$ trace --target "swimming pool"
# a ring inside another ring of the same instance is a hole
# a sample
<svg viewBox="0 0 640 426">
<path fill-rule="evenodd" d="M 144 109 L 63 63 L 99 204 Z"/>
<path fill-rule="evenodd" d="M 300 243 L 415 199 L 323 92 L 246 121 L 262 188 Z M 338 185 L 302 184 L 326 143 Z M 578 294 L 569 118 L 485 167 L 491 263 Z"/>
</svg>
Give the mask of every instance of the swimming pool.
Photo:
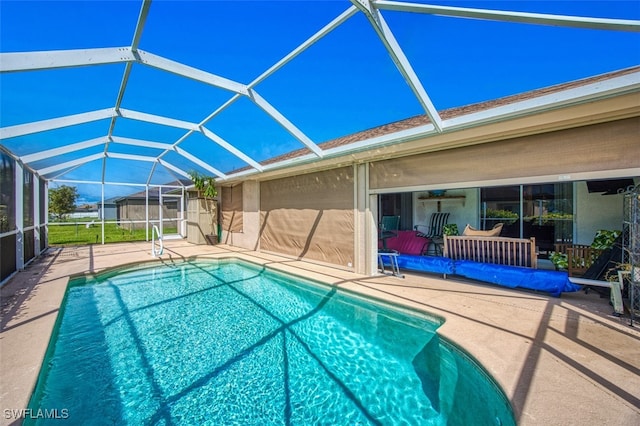
<svg viewBox="0 0 640 426">
<path fill-rule="evenodd" d="M 74 280 L 70 283 L 29 408 L 34 412 L 65 413 L 74 424 L 300 424 L 470 424 L 503 425 L 516 424 L 507 399 L 488 375 L 469 357 L 437 335 L 438 318 L 355 296 L 345 291 L 236 260 L 189 262 L 172 266 L 155 265 L 107 273 L 91 279 Z M 25 423 L 47 423 L 46 416 Z"/>
</svg>

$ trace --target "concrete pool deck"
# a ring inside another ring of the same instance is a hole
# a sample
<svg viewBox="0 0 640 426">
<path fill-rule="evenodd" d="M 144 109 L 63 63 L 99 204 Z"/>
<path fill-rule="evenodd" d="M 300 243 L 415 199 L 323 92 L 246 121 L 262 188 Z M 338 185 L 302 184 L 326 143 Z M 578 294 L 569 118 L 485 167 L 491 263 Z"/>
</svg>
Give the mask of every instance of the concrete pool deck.
<svg viewBox="0 0 640 426">
<path fill-rule="evenodd" d="M 342 270 L 283 257 L 225 246 L 197 246 L 181 240 L 167 240 L 161 262 L 178 262 L 196 257 L 209 258 L 236 257 L 315 279 L 337 286 L 438 315 L 446 320 L 438 333 L 457 344 L 477 359 L 498 382 L 511 402 L 519 425 L 640 425 L 640 326 L 630 327 L 628 317 L 618 318 L 611 315 L 612 309 L 607 300 L 592 292 L 568 293 L 556 298 L 540 293 L 508 289 L 450 277 L 446 281 L 437 276 L 406 273 L 404 279 L 387 276 L 366 277 Z M 52 248 L 17 274 L 0 289 L 2 297 L 2 316 L 0 326 L 0 403 L 2 424 L 19 424 L 10 411 L 25 408 L 34 386 L 70 275 L 98 272 L 107 268 L 138 262 L 152 261 L 149 242 Z"/>
</svg>

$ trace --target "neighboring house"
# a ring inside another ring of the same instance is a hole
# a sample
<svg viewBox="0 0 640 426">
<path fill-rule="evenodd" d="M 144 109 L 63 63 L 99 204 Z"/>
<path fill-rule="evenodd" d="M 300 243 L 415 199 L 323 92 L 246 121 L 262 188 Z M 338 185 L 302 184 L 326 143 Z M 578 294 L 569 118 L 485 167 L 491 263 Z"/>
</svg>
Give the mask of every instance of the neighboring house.
<svg viewBox="0 0 640 426">
<path fill-rule="evenodd" d="M 142 229 L 146 227 L 147 213 L 146 202 L 147 198 L 146 191 L 142 191 L 123 197 L 115 198 L 113 202 L 115 206 L 115 218 L 119 226 L 125 229 L 131 230 L 136 229 Z M 180 197 L 175 197 L 168 196 L 169 192 L 167 196 L 163 196 L 163 200 L 162 219 L 165 227 L 174 228 L 178 226 L 177 221 L 181 216 L 181 212 L 185 210 L 180 207 Z M 148 220 L 157 224 L 160 218 L 159 201 L 157 190 L 150 190 L 148 198 Z M 170 185 L 175 185 L 175 183 L 171 183 Z"/>
<path fill-rule="evenodd" d="M 69 218 L 98 218 L 98 210 L 96 204 L 84 204 L 76 207 L 75 211 L 68 215 Z"/>
<path fill-rule="evenodd" d="M 117 208 L 115 200 L 119 197 L 116 197 L 105 200 L 104 205 L 104 210 L 102 203 L 98 203 L 98 217 L 101 221 L 103 219 L 106 221 L 113 221 L 117 219 Z"/>
</svg>

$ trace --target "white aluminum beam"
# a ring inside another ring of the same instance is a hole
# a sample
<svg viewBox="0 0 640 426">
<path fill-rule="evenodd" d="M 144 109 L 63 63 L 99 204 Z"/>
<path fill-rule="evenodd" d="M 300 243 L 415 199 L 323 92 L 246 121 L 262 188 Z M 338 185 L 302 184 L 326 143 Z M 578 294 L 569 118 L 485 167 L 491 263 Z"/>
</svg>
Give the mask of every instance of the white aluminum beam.
<svg viewBox="0 0 640 426">
<path fill-rule="evenodd" d="M 250 96 L 254 103 L 260 107 L 292 135 L 311 150 L 315 155 L 321 158 L 323 157 L 322 151 L 317 145 L 295 126 L 274 107 L 258 94 L 255 90 L 251 89 L 250 92 Z"/>
<path fill-rule="evenodd" d="M 357 13 L 358 9 L 354 6 L 350 6 L 347 10 L 340 15 L 296 48 L 276 63 L 254 80 L 247 86 L 248 93 L 252 92 L 250 90 L 273 74 L 318 41 L 340 25 L 353 15 Z M 239 99 L 241 95 L 237 93 L 212 113 L 199 123 L 204 125 Z"/>
<path fill-rule="evenodd" d="M 194 123 L 184 121 L 136 111 L 124 109 L 119 109 L 120 115 L 125 118 L 141 121 L 189 130 L 198 131 L 198 125 Z"/>
<path fill-rule="evenodd" d="M 176 181 L 180 181 L 181 177 L 179 175 L 178 176 L 174 170 L 168 169 L 167 171 Z M 179 170 L 181 170 L 180 168 Z"/>
<path fill-rule="evenodd" d="M 139 62 L 145 65 L 195 80 L 209 85 L 227 90 L 244 95 L 248 95 L 246 85 L 186 65 L 140 50 L 137 53 L 139 58 Z"/>
<path fill-rule="evenodd" d="M 102 185 L 101 181 L 76 180 L 72 179 L 49 179 L 50 182 L 62 183 L 85 184 L 95 184 Z M 141 183 L 122 182 L 114 181 L 107 181 L 103 184 L 106 185 L 129 186 L 137 187 L 141 187 L 143 188 L 148 185 Z M 147 186 L 154 187 L 158 187 L 180 189 L 184 186 L 176 185 L 154 184 L 150 184 Z"/>
<path fill-rule="evenodd" d="M 345 11 L 320 30 L 313 35 L 276 63 L 248 85 L 249 88 L 252 88 L 270 76 L 307 49 L 336 28 L 342 24 L 351 17 L 357 13 L 358 9 L 352 5 Z"/>
<path fill-rule="evenodd" d="M 80 164 L 73 167 L 62 171 L 56 175 L 49 179 L 49 181 L 57 181 L 60 176 L 63 176 L 82 166 L 82 164 Z"/>
<path fill-rule="evenodd" d="M 151 3 L 151 0 L 144 0 L 140 12 L 134 33 L 131 49 L 134 56 L 138 59 L 139 55 L 137 50 L 142 34 Z M 131 72 L 133 62 L 128 62 L 125 68 L 116 100 L 115 106 L 115 110 L 119 111 L 126 89 Z M 117 116 L 113 116 L 111 120 L 108 132 L 108 136 L 110 140 L 114 140 L 111 137 L 113 134 L 117 120 Z M 106 157 L 104 157 L 102 165 L 102 181 L 104 182 L 106 175 Z M 104 147 L 104 154 L 106 155 L 109 149 L 109 140 Z"/>
<path fill-rule="evenodd" d="M 246 88 L 251 89 L 266 79 L 303 52 L 343 23 L 348 19 L 357 13 L 358 9 L 352 5 L 345 11 L 320 30 L 313 35 L 276 63 L 249 84 Z M 202 121 L 199 125 L 204 125 L 240 98 L 240 94 L 236 94 Z"/>
<path fill-rule="evenodd" d="M 164 160 L 160 159 L 159 158 L 158 163 L 162 165 L 168 169 L 186 178 L 190 178 L 189 174 L 183 170 L 171 164 Z"/>
<path fill-rule="evenodd" d="M 134 56 L 137 55 L 137 48 L 139 44 L 151 4 L 151 0 L 144 0 L 140 12 L 133 38 L 131 49 Z M 132 69 L 133 62 L 128 62 L 125 67 L 125 68 L 116 100 L 115 107 L 116 111 L 120 108 Z M 112 136 L 117 119 L 117 117 L 113 116 L 109 128 L 108 136 Z M 105 146 L 105 154 L 108 149 L 108 142 Z"/>
<path fill-rule="evenodd" d="M 52 69 L 107 64 L 136 61 L 136 59 L 130 47 L 115 47 L 111 48 L 82 49 L 26 52 L 0 53 L 0 73 Z"/>
<path fill-rule="evenodd" d="M 387 24 L 382 16 L 370 0 L 351 0 L 365 15 L 375 30 L 398 69 L 420 103 L 436 129 L 440 132 L 442 131 L 442 121 L 436 109 L 422 85 L 418 77 Z"/>
<path fill-rule="evenodd" d="M 142 34 L 146 21 L 151 5 L 151 0 L 143 0 L 143 2 L 137 22 L 136 27 L 133 38 L 131 47 L 134 52 L 137 51 L 142 35 Z"/>
<path fill-rule="evenodd" d="M 114 136 L 111 137 L 113 143 L 127 145 L 137 146 L 149 148 L 169 150 L 173 149 L 172 145 L 167 143 L 163 143 L 136 139 Z"/>
<path fill-rule="evenodd" d="M 20 159 L 23 163 L 29 163 L 52 157 L 100 145 L 105 143 L 106 139 L 107 138 L 102 137 L 62 146 L 60 147 L 38 152 L 22 156 Z"/>
<path fill-rule="evenodd" d="M 85 180 L 69 179 L 63 179 L 51 178 L 48 182 L 55 183 L 61 183 L 82 184 L 96 184 L 100 185 L 103 183 L 100 181 Z M 144 185 L 139 185 L 142 186 Z"/>
<path fill-rule="evenodd" d="M 159 163 L 160 158 L 158 158 L 158 162 L 153 163 L 149 175 L 147 179 L 146 185 L 149 185 L 150 183 L 156 168 Z"/>
<path fill-rule="evenodd" d="M 236 94 L 228 100 L 221 106 L 218 108 L 198 124 L 201 126 L 204 125 L 231 105 L 236 101 L 241 98 L 241 94 Z M 189 135 L 184 135 L 187 136 Z"/>
<path fill-rule="evenodd" d="M 105 109 L 50 119 L 22 124 L 0 128 L 0 139 L 6 139 L 41 132 L 52 130 L 56 129 L 100 120 L 112 117 L 116 113 L 112 107 Z"/>
<path fill-rule="evenodd" d="M 253 81 L 246 87 L 247 93 L 242 93 L 238 92 L 221 106 L 199 123 L 200 128 L 239 99 L 243 95 L 249 94 L 249 88 L 252 88 L 270 76 L 319 40 L 343 23 L 349 18 L 356 14 L 358 10 L 355 6 L 350 6 L 348 9 L 284 57 Z M 191 130 L 172 145 L 177 148 L 194 130 Z M 161 154 L 158 158 L 162 158 L 168 151 Z M 221 174 L 219 176 L 224 179 L 227 175 Z"/>
<path fill-rule="evenodd" d="M 104 156 L 103 152 L 98 154 L 95 154 L 70 161 L 41 169 L 37 171 L 40 175 L 44 175 L 75 166 L 85 164 L 95 160 L 102 159 Z"/>
<path fill-rule="evenodd" d="M 107 153 L 105 158 L 121 159 L 148 162 L 156 162 L 157 158 L 155 157 L 138 155 L 110 152 Z"/>
<path fill-rule="evenodd" d="M 120 108 L 128 82 L 129 77 L 132 69 L 132 63 L 127 63 L 125 68 L 116 100 L 115 106 L 114 110 L 118 111 Z M 112 116 L 109 128 L 108 135 L 111 136 L 113 132 L 117 120 L 117 116 Z"/>
<path fill-rule="evenodd" d="M 640 32 L 640 20 L 629 20 L 572 16 L 507 11 L 441 6 L 394 1 L 378 0 L 373 2 L 373 6 L 378 9 L 429 14 L 447 16 L 488 20 L 569 27 L 605 30 Z"/>
<path fill-rule="evenodd" d="M 222 138 L 203 126 L 200 127 L 202 134 L 233 154 L 247 163 L 259 171 L 263 171 L 263 167 L 257 162 L 245 154 L 240 151 Z"/>
<path fill-rule="evenodd" d="M 227 178 L 226 174 L 217 169 L 213 167 L 207 163 L 194 156 L 180 147 L 175 147 L 175 151 L 182 156 L 187 159 L 203 168 L 208 171 L 218 176 L 222 179 L 226 179 Z"/>
<path fill-rule="evenodd" d="M 214 168 L 210 165 L 198 159 L 194 161 L 193 159 L 197 158 L 187 152 L 179 148 L 180 144 L 197 130 L 190 130 L 180 138 L 157 157 L 158 160 L 162 159 L 165 155 L 171 151 L 175 151 L 184 157 L 195 163 L 200 165 L 209 171 L 224 179 L 226 178 L 226 175 L 220 171 Z M 149 183 L 153 175 L 155 168 L 155 164 L 154 167 L 151 171 L 147 181 Z M 202 132 L 201 129 L 198 129 L 199 132 Z M 236 94 L 235 96 L 241 96 Z"/>
</svg>

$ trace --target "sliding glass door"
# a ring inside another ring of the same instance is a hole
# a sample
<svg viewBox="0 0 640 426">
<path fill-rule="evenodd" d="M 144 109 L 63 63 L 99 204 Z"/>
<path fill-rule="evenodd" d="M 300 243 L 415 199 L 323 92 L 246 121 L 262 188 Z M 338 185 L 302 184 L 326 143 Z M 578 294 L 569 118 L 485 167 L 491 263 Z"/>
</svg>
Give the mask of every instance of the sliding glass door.
<svg viewBox="0 0 640 426">
<path fill-rule="evenodd" d="M 496 223 L 504 223 L 501 236 L 526 238 L 535 237 L 538 249 L 543 256 L 554 249 L 554 244 L 571 242 L 573 234 L 573 183 L 557 183 L 555 184 L 527 185 L 520 185 L 486 188 L 481 188 L 481 199 L 480 222 L 482 229 L 491 229 Z"/>
</svg>

